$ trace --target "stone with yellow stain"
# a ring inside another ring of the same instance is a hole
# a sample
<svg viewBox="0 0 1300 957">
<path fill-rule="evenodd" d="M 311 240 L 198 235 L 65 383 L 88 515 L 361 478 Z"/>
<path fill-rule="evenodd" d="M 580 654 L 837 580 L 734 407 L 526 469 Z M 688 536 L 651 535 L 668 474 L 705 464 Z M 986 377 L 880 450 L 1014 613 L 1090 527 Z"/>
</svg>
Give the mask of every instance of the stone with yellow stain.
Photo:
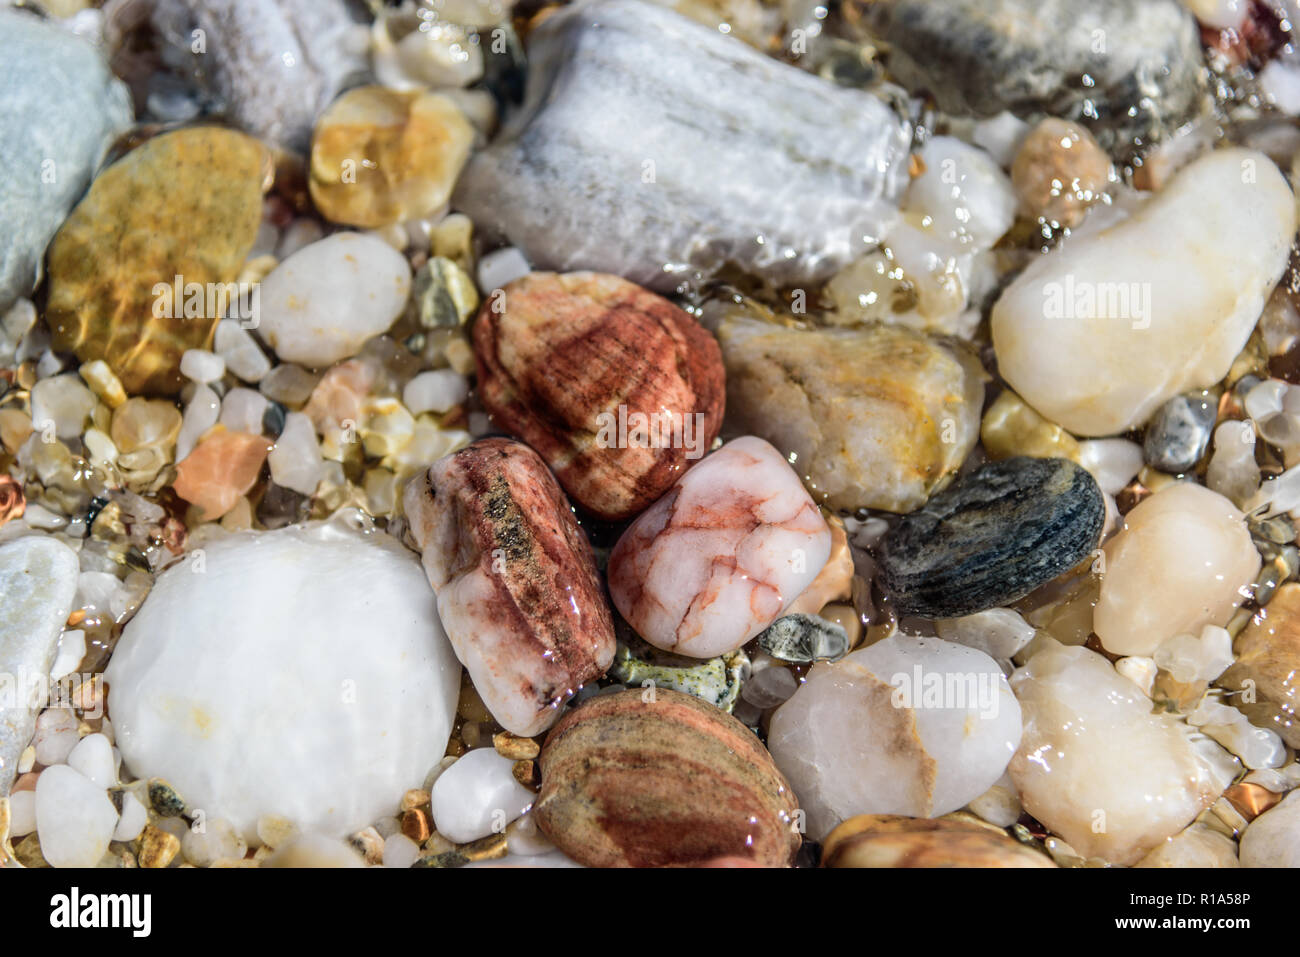
<svg viewBox="0 0 1300 957">
<path fill-rule="evenodd" d="M 74 352 L 83 363 L 103 358 L 129 394 L 176 394 L 184 383 L 178 364 L 185 350 L 208 348 L 218 319 L 223 292 L 228 302 L 234 281 L 255 240 L 261 220 L 263 192 L 270 186 L 271 154 L 257 141 L 238 132 L 214 127 L 196 127 L 162 134 L 144 143 L 101 173 L 55 237 L 49 252 L 49 293 L 47 316 L 57 350 Z M 182 295 L 176 297 L 176 277 L 180 277 Z"/>
<path fill-rule="evenodd" d="M 1040 415 L 1008 388 L 1000 394 L 983 416 L 980 432 L 984 448 L 989 458 L 996 460 L 1021 455 L 1045 458 L 1065 458 L 1079 462 L 1079 446 L 1076 439 L 1059 426 Z"/>
<path fill-rule="evenodd" d="M 167 868 L 175 858 L 180 849 L 180 840 L 173 834 L 150 824 L 145 827 L 140 839 L 138 858 L 139 866 L 143 868 Z"/>
<path fill-rule="evenodd" d="M 177 476 L 172 485 L 177 495 L 197 508 L 202 519 L 208 521 L 219 519 L 237 505 L 241 497 L 249 491 L 256 482 L 271 445 L 265 437 L 227 430 L 219 426 L 209 433 L 177 467 Z"/>
<path fill-rule="evenodd" d="M 427 216 L 446 204 L 459 172 L 467 160 L 474 134 L 470 124 L 457 105 L 446 95 L 424 91 L 401 92 L 379 86 L 365 86 L 348 91 L 337 99 L 319 118 L 313 135 L 309 186 L 318 210 L 331 221 L 367 228 L 377 228 Z"/>
</svg>

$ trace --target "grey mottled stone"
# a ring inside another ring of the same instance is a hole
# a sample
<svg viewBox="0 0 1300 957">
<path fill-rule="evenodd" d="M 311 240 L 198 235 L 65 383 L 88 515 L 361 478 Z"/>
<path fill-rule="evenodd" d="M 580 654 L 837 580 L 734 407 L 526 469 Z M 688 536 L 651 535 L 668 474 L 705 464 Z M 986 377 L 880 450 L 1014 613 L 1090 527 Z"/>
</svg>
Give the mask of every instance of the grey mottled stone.
<svg viewBox="0 0 1300 957">
<path fill-rule="evenodd" d="M 837 661 L 849 652 L 849 641 L 845 629 L 837 623 L 810 614 L 792 614 L 779 618 L 757 637 L 758 646 L 766 653 L 779 660 L 798 663 L 808 663 L 816 661 Z"/>
<path fill-rule="evenodd" d="M 1106 514 L 1103 495 L 1089 472 L 1069 460 L 1017 457 L 988 464 L 962 477 L 919 510 L 904 517 L 885 538 L 880 558 L 881 584 L 900 614 L 928 618 L 955 618 L 1006 605 L 1077 565 L 1097 547 Z"/>
<path fill-rule="evenodd" d="M 1144 456 L 1147 463 L 1156 469 L 1175 474 L 1187 471 L 1194 467 L 1206 450 L 1217 418 L 1217 403 L 1210 393 L 1193 393 L 1173 397 L 1159 409 L 1148 423 L 1144 441 Z"/>
<path fill-rule="evenodd" d="M 690 266 L 706 273 L 729 261 L 782 285 L 825 279 L 877 239 L 896 214 L 896 199 L 906 183 L 910 130 L 883 101 L 868 93 L 836 87 L 658 5 L 631 0 L 602 0 L 557 12 L 530 37 L 526 101 L 489 149 L 470 160 L 452 204 L 506 236 L 538 269 L 607 271 L 657 289 L 671 289 Z"/>
<path fill-rule="evenodd" d="M 30 535 L 0 546 L 0 795 L 8 794 L 14 779 L 19 758 L 33 737 L 36 713 L 29 703 L 28 692 L 43 687 L 56 654 L 59 638 L 75 600 L 79 570 L 78 556 L 67 546 L 48 536 Z"/>
<path fill-rule="evenodd" d="M 1103 144 L 1118 154 L 1132 146 L 1135 136 L 1150 140 L 1178 127 L 1196 112 L 1202 88 L 1203 59 L 1195 20 L 1179 0 L 890 0 L 870 6 L 874 24 L 893 47 L 888 68 L 908 89 L 929 91 L 946 111 L 990 116 L 1007 109 L 1027 119 L 1049 114 L 1070 118 L 1083 117 Z"/>
<path fill-rule="evenodd" d="M 83 193 L 112 139 L 132 120 L 127 89 L 112 77 L 100 53 L 89 43 L 56 26 L 25 13 L 0 9 L 0 236 L 0 315 L 7 311 L 16 299 L 29 295 L 39 279 L 44 250 L 79 196 Z"/>
</svg>

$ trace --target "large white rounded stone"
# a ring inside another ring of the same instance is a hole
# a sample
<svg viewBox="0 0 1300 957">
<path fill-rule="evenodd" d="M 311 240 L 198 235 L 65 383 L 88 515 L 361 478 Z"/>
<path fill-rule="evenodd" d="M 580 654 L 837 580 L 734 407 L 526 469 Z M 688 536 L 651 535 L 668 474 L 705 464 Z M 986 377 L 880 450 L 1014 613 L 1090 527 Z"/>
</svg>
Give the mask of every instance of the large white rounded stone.
<svg viewBox="0 0 1300 957">
<path fill-rule="evenodd" d="M 192 807 L 231 821 L 249 844 L 256 844 L 256 820 L 263 815 L 285 816 L 303 831 L 343 836 L 395 812 L 405 790 L 417 786 L 446 752 L 458 695 L 460 668 L 437 617 L 435 599 L 417 558 L 385 534 L 355 532 L 332 521 L 271 531 L 238 533 L 206 546 L 162 574 L 138 614 L 128 624 L 106 671 L 113 727 L 126 764 L 137 776 L 166 778 Z"/>
<path fill-rule="evenodd" d="M 1242 866 L 1254 868 L 1300 868 L 1300 791 L 1293 791 L 1281 802 L 1252 821 L 1243 834 L 1240 841 L 1240 857 Z"/>
<path fill-rule="evenodd" d="M 807 816 L 807 836 L 818 841 L 846 818 L 868 813 L 934 817 L 956 810 L 986 792 L 1001 776 L 1020 742 L 1021 711 L 995 661 L 981 651 L 940 639 L 895 635 L 854 653 L 835 664 L 816 664 L 799 690 L 772 716 L 768 748 L 797 795 Z"/>
</svg>

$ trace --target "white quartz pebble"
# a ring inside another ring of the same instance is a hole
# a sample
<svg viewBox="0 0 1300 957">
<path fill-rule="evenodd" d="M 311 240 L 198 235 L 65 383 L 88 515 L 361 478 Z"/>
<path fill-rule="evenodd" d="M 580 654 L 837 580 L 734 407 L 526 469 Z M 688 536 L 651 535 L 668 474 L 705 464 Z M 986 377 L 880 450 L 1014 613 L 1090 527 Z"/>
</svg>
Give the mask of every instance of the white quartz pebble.
<svg viewBox="0 0 1300 957">
<path fill-rule="evenodd" d="M 897 634 L 855 652 L 836 664 L 816 664 L 794 696 L 773 714 L 767 746 L 807 812 L 808 836 L 818 841 L 842 821 L 859 814 L 896 814 L 934 818 L 958 809 L 985 793 L 1003 774 L 1021 739 L 1021 711 L 998 665 L 985 653 L 948 641 Z"/>
<path fill-rule="evenodd" d="M 187 829 L 181 840 L 181 851 L 187 861 L 199 867 L 205 867 L 219 860 L 237 860 L 243 858 L 247 848 L 246 843 L 229 821 L 223 818 L 205 818 L 200 828 L 197 824 Z"/>
<path fill-rule="evenodd" d="M 1206 473 L 1206 486 L 1237 504 L 1244 505 L 1260 488 L 1261 473 L 1255 457 L 1256 431 L 1251 421 L 1230 420 L 1222 423 L 1215 429 L 1213 437 L 1213 452 Z M 1278 493 L 1286 487 L 1271 482 L 1270 493 Z"/>
<path fill-rule="evenodd" d="M 22 837 L 36 830 L 35 790 L 25 790 L 12 793 L 9 797 L 10 829 L 11 837 Z"/>
<path fill-rule="evenodd" d="M 400 833 L 395 833 L 385 838 L 382 857 L 383 867 L 408 868 L 412 866 L 420 856 L 420 846 L 404 834 Z"/>
<path fill-rule="evenodd" d="M 346 525 L 341 518 L 269 531 L 234 533 L 204 544 L 201 574 L 189 558 L 162 571 L 138 613 L 127 624 L 105 672 L 116 740 L 127 766 L 139 777 L 165 777 L 192 806 L 228 820 L 251 846 L 258 838 L 258 818 L 277 814 L 305 831 L 346 836 L 395 811 L 402 792 L 417 786 L 446 750 L 458 695 L 460 667 L 437 618 L 435 601 L 417 557 L 385 533 L 356 531 Z"/>
<path fill-rule="evenodd" d="M 480 748 L 466 753 L 437 778 L 431 791 L 431 804 L 435 828 L 441 835 L 456 843 L 464 843 L 503 831 L 508 824 L 521 816 L 533 802 L 535 795 L 513 777 L 513 762 L 490 748 Z"/>
<path fill-rule="evenodd" d="M 304 247 L 283 261 L 262 283 L 259 333 L 280 358 L 310 367 L 322 367 L 357 354 L 367 340 L 386 331 L 404 308 L 411 290 L 411 272 L 405 256 L 374 236 L 352 232 L 339 232 Z"/>
<path fill-rule="evenodd" d="M 1050 639 L 1010 680 L 1024 714 L 1024 736 L 1009 771 L 1027 811 L 1068 842 L 1084 857 L 1099 857 L 1116 864 L 1131 865 L 1166 838 L 1181 830 L 1220 795 L 1235 776 L 1238 764 L 1212 740 L 1197 740 L 1186 723 L 1171 714 L 1153 711 L 1152 701 L 1133 682 L 1119 674 L 1103 656 L 1081 646 L 1064 646 Z"/>
<path fill-rule="evenodd" d="M 1103 439 L 1080 442 L 1078 462 L 1093 475 L 1102 491 L 1108 495 L 1115 495 L 1135 477 L 1144 465 L 1144 454 L 1142 446 L 1125 439 Z"/>
<path fill-rule="evenodd" d="M 84 384 L 80 377 L 75 372 L 41 379 L 32 387 L 30 395 L 32 426 L 39 433 L 49 430 L 60 438 L 80 437 L 86 420 L 94 409 L 97 401 L 96 397 Z"/>
<path fill-rule="evenodd" d="M 1150 696 L 1152 692 L 1159 668 L 1153 658 L 1144 656 L 1128 656 L 1117 660 L 1114 664 L 1116 671 L 1139 687 L 1146 695 Z"/>
<path fill-rule="evenodd" d="M 198 385 L 183 414 L 182 423 L 177 439 L 175 454 L 175 459 L 178 463 L 187 457 L 204 434 L 219 421 L 221 403 L 214 391 L 206 385 Z"/>
<path fill-rule="evenodd" d="M 271 363 L 248 330 L 238 320 L 224 319 L 218 323 L 214 339 L 214 351 L 223 359 L 228 370 L 244 382 L 257 383 L 271 370 Z"/>
<path fill-rule="evenodd" d="M 1234 659 L 1231 637 L 1225 628 L 1207 624 L 1198 635 L 1180 634 L 1167 639 L 1155 650 L 1153 657 L 1159 668 L 1168 672 L 1177 681 L 1182 683 L 1209 682 L 1216 678 L 1232 664 Z"/>
<path fill-rule="evenodd" d="M 105 789 L 71 768 L 64 766 L 49 767 L 37 778 L 35 805 L 37 829 L 42 855 L 53 867 L 94 867 L 105 854 L 118 821 L 118 814 Z"/>
<path fill-rule="evenodd" d="M 1039 412 L 1078 436 L 1108 436 L 1142 425 L 1167 399 L 1186 391 L 1207 388 L 1222 379 L 1251 334 L 1270 292 L 1285 268 L 1296 227 L 1296 202 L 1285 180 L 1268 156 L 1250 149 L 1209 150 L 1178 172 L 1171 181 L 1123 222 L 1073 240 L 1037 259 L 1003 291 L 992 312 L 991 331 L 1000 373 L 1014 390 Z"/>
<path fill-rule="evenodd" d="M 469 384 L 465 377 L 450 369 L 428 371 L 418 374 L 407 383 L 403 391 L 403 403 L 414 416 L 429 411 L 442 414 L 464 401 L 468 397 Z"/>
<path fill-rule="evenodd" d="M 122 842 L 134 840 L 139 836 L 148 822 L 148 811 L 144 804 L 129 790 L 124 790 L 122 794 L 122 809 L 120 817 L 112 836 L 113 840 Z"/>
<path fill-rule="evenodd" d="M 183 353 L 180 364 L 180 371 L 186 377 L 199 384 L 207 384 L 219 381 L 224 376 L 226 367 L 225 361 L 219 355 L 206 350 L 190 349 Z"/>
<path fill-rule="evenodd" d="M 57 653 L 50 671 L 50 678 L 55 681 L 59 680 L 74 672 L 86 653 L 86 643 L 84 630 L 76 629 L 65 629 L 60 636 Z"/>
<path fill-rule="evenodd" d="M 1188 724 L 1198 728 L 1240 759 L 1245 767 L 1254 770 L 1280 767 L 1287 759 L 1287 749 L 1280 736 L 1268 728 L 1256 728 L 1242 712 L 1207 695 L 1187 717 Z"/>
<path fill-rule="evenodd" d="M 309 417 L 301 412 L 289 412 L 286 417 L 285 425 L 268 457 L 272 480 L 278 485 L 309 496 L 314 494 L 323 474 L 323 463 L 315 430 Z"/>
<path fill-rule="evenodd" d="M 67 765 L 80 773 L 97 785 L 105 789 L 117 785 L 117 777 L 112 745 L 103 734 L 94 733 L 82 738 L 67 756 Z"/>
<path fill-rule="evenodd" d="M 1277 805 L 1262 814 L 1250 823 L 1240 839 L 1240 860 L 1243 867 L 1280 868 L 1300 868 L 1300 791 L 1293 791 Z"/>
<path fill-rule="evenodd" d="M 920 150 L 922 172 L 912 179 L 902 201 L 903 211 L 916 213 L 925 218 L 926 227 L 945 239 L 980 249 L 990 248 L 1009 229 L 1015 219 L 1017 200 L 1011 181 L 990 155 L 983 150 L 950 136 L 932 136 Z"/>
<path fill-rule="evenodd" d="M 263 420 L 269 404 L 268 398 L 259 391 L 241 387 L 229 389 L 222 402 L 219 422 L 229 430 L 256 435 L 263 435 Z"/>
<path fill-rule="evenodd" d="M 1226 625 L 1262 565 L 1241 512 L 1223 496 L 1190 482 L 1176 482 L 1144 500 L 1125 516 L 1123 528 L 1104 545 L 1104 569 L 1099 598 L 1094 610 L 1093 627 L 1106 650 L 1114 654 L 1152 656 L 1164 641 L 1184 633 L 1199 634 L 1205 625 Z"/>
<path fill-rule="evenodd" d="M 939 637 L 979 650 L 999 661 L 1011 658 L 1033 639 L 1036 629 L 1027 623 L 1018 612 L 1007 608 L 995 608 L 959 618 L 936 620 L 935 627 Z"/>
<path fill-rule="evenodd" d="M 74 712 L 69 708 L 50 708 L 40 714 L 36 720 L 33 742 L 37 762 L 47 766 L 63 764 L 80 739 L 78 732 L 78 721 Z"/>
<path fill-rule="evenodd" d="M 502 289 L 510 282 L 528 274 L 533 270 L 521 250 L 516 247 L 508 246 L 486 254 L 479 261 L 477 269 L 478 287 L 489 297 L 494 291 Z"/>
</svg>

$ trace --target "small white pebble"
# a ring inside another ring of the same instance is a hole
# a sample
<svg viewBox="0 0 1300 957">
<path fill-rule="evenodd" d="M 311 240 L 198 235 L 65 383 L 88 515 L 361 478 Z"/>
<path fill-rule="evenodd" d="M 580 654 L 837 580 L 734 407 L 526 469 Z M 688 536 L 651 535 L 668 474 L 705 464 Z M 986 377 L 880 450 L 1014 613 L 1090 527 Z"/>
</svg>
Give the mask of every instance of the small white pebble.
<svg viewBox="0 0 1300 957">
<path fill-rule="evenodd" d="M 465 376 L 450 369 L 441 369 L 421 373 L 409 380 L 403 391 L 403 403 L 414 416 L 429 411 L 442 414 L 464 401 L 468 397 L 469 383 Z"/>
<path fill-rule="evenodd" d="M 32 425 L 37 433 L 51 429 L 58 438 L 80 437 L 86 420 L 92 413 L 98 400 L 86 386 L 78 374 L 69 373 L 41 379 L 32 387 L 30 395 Z"/>
<path fill-rule="evenodd" d="M 106 789 L 117 784 L 115 764 L 112 753 L 112 745 L 104 735 L 93 732 L 80 740 L 67 757 L 67 765 L 80 773 L 97 785 Z"/>
<path fill-rule="evenodd" d="M 39 841 L 43 857 L 54 867 L 94 867 L 105 854 L 119 819 L 118 813 L 104 789 L 70 767 L 58 766 L 47 768 L 37 780 L 35 808 Z"/>
<path fill-rule="evenodd" d="M 253 383 L 259 382 L 270 370 L 271 363 L 252 336 L 237 320 L 225 319 L 218 323 L 214 339 L 214 350 L 224 361 L 227 369 L 242 381 Z"/>
<path fill-rule="evenodd" d="M 454 843 L 464 843 L 488 836 L 522 815 L 533 802 L 535 795 L 521 785 L 513 776 L 513 762 L 488 747 L 468 752 L 438 777 L 431 791 L 431 804 L 436 830 Z"/>
<path fill-rule="evenodd" d="M 174 460 L 179 463 L 187 457 L 204 434 L 218 422 L 220 407 L 220 401 L 214 391 L 206 385 L 199 385 L 195 390 L 193 395 L 183 414 L 182 423 L 177 440 Z"/>
<path fill-rule="evenodd" d="M 286 416 L 285 425 L 268 457 L 272 479 L 276 484 L 308 496 L 314 494 L 323 474 L 321 454 L 314 427 L 308 416 L 300 412 L 291 412 Z"/>
<path fill-rule="evenodd" d="M 120 818 L 112 836 L 113 841 L 125 842 L 133 840 L 139 836 L 148 822 L 148 812 L 145 806 L 130 790 L 122 792 L 122 810 Z"/>
<path fill-rule="evenodd" d="M 1129 440 L 1114 438 L 1079 442 L 1079 463 L 1093 475 L 1102 491 L 1109 495 L 1115 495 L 1135 477 L 1144 465 L 1144 454 L 1142 446 Z"/>
<path fill-rule="evenodd" d="M 223 399 L 219 422 L 229 430 L 256 435 L 263 434 L 263 419 L 269 404 L 268 398 L 259 391 L 241 387 L 237 387 L 230 390 Z"/>
<path fill-rule="evenodd" d="M 10 833 L 12 837 L 23 837 L 36 830 L 35 793 L 32 789 L 11 793 L 10 798 Z"/>
<path fill-rule="evenodd" d="M 1118 659 L 1114 665 L 1117 672 L 1137 685 L 1147 696 L 1151 696 L 1158 670 L 1158 666 L 1153 658 L 1142 656 L 1130 656 Z"/>
<path fill-rule="evenodd" d="M 196 831 L 194 827 L 188 828 L 181 840 L 181 852 L 188 862 L 199 867 L 206 867 L 218 860 L 237 860 L 244 857 L 248 847 L 243 839 L 239 836 L 230 822 L 221 818 L 211 818 L 204 821 L 201 830 Z"/>
<path fill-rule="evenodd" d="M 60 529 L 68 524 L 68 518 L 58 515 L 43 506 L 33 503 L 28 503 L 22 519 L 29 527 L 49 531 Z"/>
<path fill-rule="evenodd" d="M 1287 759 L 1287 749 L 1280 736 L 1271 730 L 1255 727 L 1243 713 L 1207 695 L 1187 717 L 1188 724 L 1199 729 L 1240 759 L 1243 765 L 1251 770 L 1280 767 Z"/>
<path fill-rule="evenodd" d="M 199 384 L 208 384 L 218 381 L 224 376 L 226 365 L 224 360 L 218 355 L 206 350 L 190 349 L 183 353 L 180 364 L 180 371 L 186 377 Z"/>
<path fill-rule="evenodd" d="M 514 246 L 500 249 L 483 256 L 478 265 L 477 272 L 478 285 L 485 295 L 490 297 L 494 291 L 502 288 L 511 281 L 529 274 L 532 270 L 522 252 Z"/>
<path fill-rule="evenodd" d="M 68 708 L 52 708 L 45 711 L 37 718 L 35 735 L 33 740 L 37 762 L 48 767 L 63 764 L 79 740 L 78 721 L 74 712 Z"/>
<path fill-rule="evenodd" d="M 1158 667 L 1166 671 L 1176 680 L 1183 683 L 1208 682 L 1222 674 L 1234 661 L 1231 635 L 1221 627 L 1206 624 L 1199 637 L 1188 634 L 1177 635 L 1165 640 L 1154 652 L 1154 660 Z"/>
<path fill-rule="evenodd" d="M 383 867 L 410 868 L 420 856 L 420 847 L 403 833 L 394 833 L 386 838 L 383 849 Z"/>
<path fill-rule="evenodd" d="M 50 671 L 51 680 L 57 681 L 74 672 L 86 653 L 85 631 L 78 629 L 69 629 L 63 631 L 60 636 L 55 660 Z"/>
</svg>

